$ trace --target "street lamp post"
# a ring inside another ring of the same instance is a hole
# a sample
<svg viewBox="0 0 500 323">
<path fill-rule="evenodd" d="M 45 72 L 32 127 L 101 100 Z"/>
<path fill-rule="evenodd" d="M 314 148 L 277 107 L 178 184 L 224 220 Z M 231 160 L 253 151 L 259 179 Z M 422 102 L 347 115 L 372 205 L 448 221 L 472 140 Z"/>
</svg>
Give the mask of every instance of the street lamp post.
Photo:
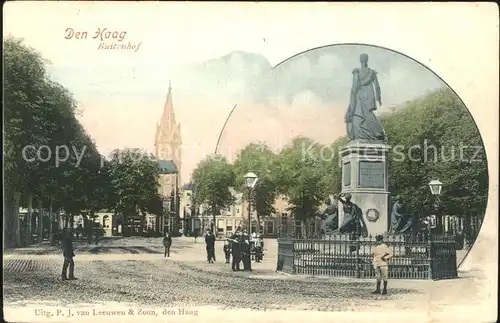
<svg viewBox="0 0 500 323">
<path fill-rule="evenodd" d="M 251 194 L 258 180 L 258 178 L 256 174 L 252 172 L 248 173 L 244 175 L 245 183 L 246 188 L 247 186 L 248 192 L 248 231 L 250 235 L 251 233 Z"/>
<path fill-rule="evenodd" d="M 437 228 L 441 228 L 441 221 L 439 211 L 440 213 L 440 196 L 443 183 L 442 183 L 438 180 L 433 180 L 428 183 L 431 193 L 434 197 L 435 199 L 433 205 L 433 206 L 435 213 L 436 220 L 435 220 Z M 429 225 L 429 230 L 430 232 L 430 227 L 432 227 L 431 223 L 433 222 L 431 217 Z"/>
</svg>

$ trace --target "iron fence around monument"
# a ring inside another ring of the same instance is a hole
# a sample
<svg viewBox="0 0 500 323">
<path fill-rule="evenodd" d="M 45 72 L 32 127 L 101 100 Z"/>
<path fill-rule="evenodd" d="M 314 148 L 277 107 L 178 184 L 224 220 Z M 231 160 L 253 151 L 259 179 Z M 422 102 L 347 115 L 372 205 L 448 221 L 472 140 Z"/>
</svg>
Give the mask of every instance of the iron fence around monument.
<svg viewBox="0 0 500 323">
<path fill-rule="evenodd" d="M 278 239 L 278 251 L 277 270 L 285 273 L 319 276 L 348 277 L 357 278 L 375 278 L 375 272 L 372 263 L 372 251 L 376 243 L 375 237 L 359 237 L 348 234 L 334 234 L 325 236 L 298 237 L 293 235 L 281 235 Z M 411 235 L 396 234 L 384 237 L 384 241 L 392 251 L 393 256 L 389 261 L 389 278 L 394 279 L 448 279 L 457 278 L 456 241 L 454 236 L 442 235 L 429 237 L 425 234 Z"/>
</svg>

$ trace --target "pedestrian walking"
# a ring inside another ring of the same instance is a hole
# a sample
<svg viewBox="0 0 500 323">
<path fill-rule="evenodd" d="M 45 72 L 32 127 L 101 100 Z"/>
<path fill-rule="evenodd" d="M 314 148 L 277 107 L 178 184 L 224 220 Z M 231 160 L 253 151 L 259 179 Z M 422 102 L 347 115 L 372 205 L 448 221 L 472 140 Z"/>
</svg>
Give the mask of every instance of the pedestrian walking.
<svg viewBox="0 0 500 323">
<path fill-rule="evenodd" d="M 207 232 L 205 238 L 206 247 L 207 255 L 207 259 L 208 263 L 212 263 L 216 260 L 215 257 L 215 237 L 210 230 L 207 230 Z"/>
<path fill-rule="evenodd" d="M 164 251 L 164 257 L 170 257 L 170 250 L 172 242 L 172 238 L 169 232 L 167 232 L 164 237 L 163 239 Z"/>
<path fill-rule="evenodd" d="M 198 229 L 195 229 L 193 234 L 194 238 L 194 242 L 195 244 L 197 243 L 197 239 L 199 235 L 199 233 Z"/>
<path fill-rule="evenodd" d="M 372 253 L 373 257 L 373 261 L 372 263 L 374 267 L 376 276 L 376 289 L 372 294 L 387 294 L 388 270 L 388 265 L 387 261 L 392 257 L 392 253 L 388 246 L 383 242 L 383 235 L 376 235 L 376 245 L 374 248 Z M 383 289 L 381 293 L 381 283 L 383 280 Z"/>
<path fill-rule="evenodd" d="M 223 251 L 225 255 L 226 264 L 228 264 L 230 263 L 231 247 L 231 246 L 228 239 L 227 238 L 224 242 Z"/>
<path fill-rule="evenodd" d="M 76 280 L 74 273 L 74 266 L 75 268 L 73 257 L 75 257 L 73 246 L 72 235 L 66 228 L 64 235 L 62 243 L 63 255 L 64 259 L 61 277 L 63 281 L 64 280 Z M 68 266 L 69 268 L 69 275 L 68 272 Z"/>
</svg>

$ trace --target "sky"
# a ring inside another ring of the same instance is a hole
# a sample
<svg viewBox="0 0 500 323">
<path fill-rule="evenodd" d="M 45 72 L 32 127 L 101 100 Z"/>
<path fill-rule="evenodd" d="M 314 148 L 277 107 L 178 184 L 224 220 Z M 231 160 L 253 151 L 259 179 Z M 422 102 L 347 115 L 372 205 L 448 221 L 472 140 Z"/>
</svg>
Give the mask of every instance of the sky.
<svg viewBox="0 0 500 323">
<path fill-rule="evenodd" d="M 360 53 L 370 54 L 369 65 L 378 72 L 383 104 L 380 111 L 407 101 L 443 86 L 443 82 L 428 70 L 405 56 L 377 47 L 354 45 L 331 46 L 309 50 L 329 44 L 331 13 L 313 7 L 291 6 L 278 25 L 273 5 L 265 6 L 253 3 L 224 6 L 225 10 L 212 10 L 207 15 L 208 5 L 174 3 L 170 4 L 150 3 L 146 6 L 131 2 L 120 6 L 109 3 L 36 2 L 36 8 L 32 2 L 9 2 L 4 7 L 4 34 L 24 38 L 26 43 L 40 52 L 50 63 L 48 70 L 52 78 L 64 85 L 73 93 L 82 112 L 80 120 L 102 154 L 107 155 L 115 148 L 136 147 L 153 152 L 155 127 L 160 118 L 170 81 L 176 118 L 182 125 L 183 151 L 182 179 L 188 180 L 192 171 L 203 157 L 214 152 L 220 132 L 232 107 L 238 105 L 223 132 L 218 152 L 233 160 L 240 149 L 250 142 L 265 141 L 273 148 L 278 148 L 297 135 L 305 135 L 326 144 L 345 134 L 343 116 L 347 107 L 353 68 L 358 67 Z M 121 42 L 116 39 L 93 39 L 93 34 L 105 28 L 125 36 Z M 103 50 L 99 46 L 115 44 L 133 47 L 138 50 Z M 370 10 L 358 10 L 359 19 L 371 19 Z M 293 23 L 304 19 L 309 14 L 316 18 L 305 25 Z M 87 39 L 76 39 L 75 32 L 87 32 Z M 31 16 L 27 25 L 24 19 L 14 19 L 22 15 Z M 70 28 L 74 37 L 66 39 Z"/>
</svg>

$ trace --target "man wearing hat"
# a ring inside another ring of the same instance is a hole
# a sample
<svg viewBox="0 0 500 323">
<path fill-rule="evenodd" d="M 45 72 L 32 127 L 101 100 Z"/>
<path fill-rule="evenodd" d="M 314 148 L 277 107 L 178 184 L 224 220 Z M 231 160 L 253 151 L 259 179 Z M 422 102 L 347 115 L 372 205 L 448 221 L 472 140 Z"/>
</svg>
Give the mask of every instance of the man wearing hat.
<svg viewBox="0 0 500 323">
<path fill-rule="evenodd" d="M 233 271 L 239 271 L 240 269 L 241 255 L 240 245 L 241 235 L 241 231 L 237 230 L 229 240 L 231 241 L 231 247 L 230 247 L 232 255 L 232 266 L 231 266 Z"/>
<path fill-rule="evenodd" d="M 383 235 L 376 235 L 376 245 L 373 249 L 372 253 L 373 259 L 372 263 L 374 267 L 376 276 L 376 290 L 372 293 L 374 294 L 387 294 L 388 268 L 388 264 L 387 261 L 392 257 L 392 253 L 388 246 L 383 242 Z M 383 280 L 383 289 L 382 293 L 381 292 L 381 283 Z"/>
</svg>

